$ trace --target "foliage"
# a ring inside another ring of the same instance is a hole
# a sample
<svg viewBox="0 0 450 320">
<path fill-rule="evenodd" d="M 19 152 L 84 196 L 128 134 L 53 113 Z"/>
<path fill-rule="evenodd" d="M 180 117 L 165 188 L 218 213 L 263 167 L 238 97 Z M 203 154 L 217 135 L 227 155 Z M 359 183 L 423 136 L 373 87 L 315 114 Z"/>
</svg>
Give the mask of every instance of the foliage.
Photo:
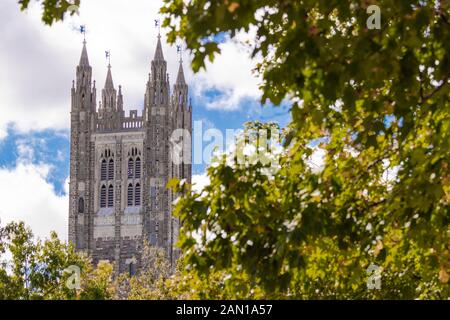
<svg viewBox="0 0 450 320">
<path fill-rule="evenodd" d="M 35 240 L 31 231 L 23 222 L 16 223 L 12 222 L 4 227 L 0 226 L 0 300 L 9 299 L 18 300 L 39 299 L 104 299 L 113 297 L 111 285 L 112 266 L 107 263 L 99 264 L 95 269 L 87 258 L 83 254 L 75 252 L 73 246 L 61 242 L 54 231 L 46 241 Z M 72 266 L 77 266 L 80 270 L 80 288 L 71 287 L 66 284 L 71 282 L 72 273 L 64 270 Z"/>
<path fill-rule="evenodd" d="M 88 265 L 81 282 L 81 287 L 78 293 L 77 298 L 81 300 L 105 300 L 114 299 L 116 292 L 116 288 L 113 281 L 113 265 L 106 261 L 100 261 L 95 268 L 91 265 Z"/>
<path fill-rule="evenodd" d="M 163 292 L 165 280 L 171 275 L 172 271 L 168 260 L 163 249 L 150 246 L 148 243 L 144 243 L 140 259 L 140 272 L 131 277 L 127 274 L 120 275 L 116 283 L 117 289 L 116 299 L 142 300 L 155 299 L 164 299 L 165 296 Z"/>
<path fill-rule="evenodd" d="M 211 183 L 201 195 L 192 193 L 181 198 L 177 210 L 183 222 L 181 241 L 189 265 L 202 274 L 208 274 L 209 270 L 224 271 L 233 276 L 241 270 L 270 294 L 309 298 L 449 298 L 448 274 L 450 270 L 449 251 L 450 190 L 449 177 L 450 122 L 449 95 L 450 50 L 449 3 L 441 1 L 251 1 L 241 0 L 219 1 L 185 1 L 166 0 L 162 12 L 167 16 L 163 25 L 169 28 L 169 42 L 181 37 L 192 52 L 194 71 L 204 67 L 205 58 L 213 59 L 220 50 L 217 36 L 224 32 L 233 38 L 238 32 L 256 31 L 255 39 L 249 42 L 253 57 L 262 57 L 256 71 L 263 76 L 263 100 L 278 104 L 285 100 L 291 103 L 292 121 L 284 138 L 285 153 L 280 160 L 281 168 L 272 179 L 262 174 L 259 165 L 238 166 L 229 163 L 224 155 L 208 172 Z M 366 290 L 367 267 L 372 263 L 381 267 L 383 290 Z M 381 29 L 369 30 L 366 25 L 369 16 L 365 10 L 371 3 L 381 7 L 382 19 Z M 324 150 L 326 155 L 319 169 L 309 166 L 312 153 L 318 149 Z M 203 232 L 200 240 L 195 236 L 199 228 Z"/>
<path fill-rule="evenodd" d="M 42 17 L 42 21 L 47 25 L 51 25 L 55 22 L 62 21 L 66 14 L 73 15 L 77 13 L 77 9 L 80 5 L 80 0 L 39 0 L 36 2 L 40 3 L 43 9 Z M 32 1 L 33 0 L 18 0 L 19 5 L 21 10 L 23 11 L 27 9 Z"/>
</svg>

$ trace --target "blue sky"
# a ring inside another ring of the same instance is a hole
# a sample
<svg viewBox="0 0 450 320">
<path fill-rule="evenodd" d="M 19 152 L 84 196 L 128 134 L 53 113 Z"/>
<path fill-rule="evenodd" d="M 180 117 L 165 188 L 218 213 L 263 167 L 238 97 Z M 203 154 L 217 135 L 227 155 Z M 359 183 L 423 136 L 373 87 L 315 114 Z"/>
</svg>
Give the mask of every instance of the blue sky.
<svg viewBox="0 0 450 320">
<path fill-rule="evenodd" d="M 26 160 L 36 165 L 43 164 L 47 164 L 51 166 L 46 180 L 53 185 L 55 192 L 59 195 L 65 194 L 65 182 L 69 173 L 69 160 L 70 154 L 69 131 L 63 131 L 45 130 L 36 132 L 24 133 L 19 133 L 9 128 L 7 137 L 0 141 L 0 168 L 12 170 L 17 165 L 17 161 L 26 157 Z M 23 146 L 30 148 L 27 154 L 23 154 Z"/>
<path fill-rule="evenodd" d="M 32 1 L 30 11 L 24 13 L 19 11 L 16 0 L 1 0 L 0 5 L 0 71 L 0 166 L 0 192 L 2 204 L 0 208 L 0 220 L 2 224 L 12 220 L 23 220 L 41 237 L 48 236 L 49 230 L 56 230 L 61 238 L 67 239 L 69 152 L 70 89 L 82 48 L 82 37 L 76 30 L 81 23 L 87 25 L 87 35 L 89 60 L 93 68 L 93 77 L 97 82 L 97 97 L 99 97 L 106 75 L 105 50 L 111 50 L 114 84 L 123 86 L 125 110 L 142 109 L 144 91 L 156 43 L 157 32 L 153 24 L 162 1 L 134 0 L 132 6 L 121 0 L 99 0 L 83 3 L 79 15 L 68 19 L 51 27 L 44 26 L 40 20 L 41 8 Z M 184 51 L 183 57 L 186 79 L 189 85 L 193 108 L 193 121 L 202 121 L 203 131 L 213 128 L 220 130 L 225 136 L 226 129 L 240 129 L 249 120 L 276 121 L 285 127 L 290 118 L 288 105 L 277 107 L 260 105 L 260 80 L 252 72 L 258 59 L 250 59 L 248 48 L 241 44 L 255 35 L 240 33 L 233 42 L 224 33 L 218 36 L 222 53 L 212 64 L 208 62 L 206 71 L 193 74 L 189 67 L 189 53 Z M 165 44 L 163 31 L 163 49 L 171 80 L 175 79 L 178 66 L 178 59 L 176 47 Z M 193 165 L 194 182 L 204 183 L 206 163 Z M 194 157 L 203 150 L 194 149 Z"/>
</svg>

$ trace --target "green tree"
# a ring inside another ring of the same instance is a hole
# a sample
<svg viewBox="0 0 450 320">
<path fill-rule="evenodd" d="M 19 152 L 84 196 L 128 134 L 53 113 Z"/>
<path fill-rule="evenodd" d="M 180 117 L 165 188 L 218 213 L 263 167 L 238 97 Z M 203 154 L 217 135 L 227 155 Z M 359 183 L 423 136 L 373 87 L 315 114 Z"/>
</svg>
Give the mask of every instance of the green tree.
<svg viewBox="0 0 450 320">
<path fill-rule="evenodd" d="M 46 241 L 35 240 L 30 229 L 25 227 L 24 223 L 11 223 L 2 228 L 0 225 L 0 259 L 1 263 L 0 270 L 0 299 L 72 299 L 76 297 L 76 292 L 68 288 L 65 284 L 68 280 L 71 274 L 63 272 L 66 268 L 72 265 L 76 265 L 82 268 L 88 264 L 87 259 L 75 252 L 72 247 L 61 242 L 53 232 Z"/>
<path fill-rule="evenodd" d="M 257 31 L 255 39 L 249 42 L 253 56 L 263 58 L 256 71 L 263 76 L 263 102 L 269 101 L 277 105 L 284 100 L 291 104 L 292 121 L 284 138 L 285 152 L 280 161 L 282 168 L 271 178 L 262 174 L 260 165 L 231 165 L 224 157 L 208 170 L 211 184 L 202 195 L 190 193 L 178 201 L 178 211 L 183 223 L 181 243 L 189 264 L 202 274 L 207 274 L 211 267 L 234 275 L 241 269 L 270 294 L 309 298 L 448 298 L 450 194 L 449 173 L 450 150 L 449 83 L 450 59 L 449 3 L 442 1 L 233 1 L 166 1 L 162 11 L 166 16 L 163 26 L 169 27 L 168 39 L 173 42 L 178 36 L 184 40 L 194 56 L 192 66 L 195 72 L 203 67 L 206 58 L 212 60 L 221 50 L 216 36 L 225 32 L 231 39 L 239 32 Z M 383 290 L 367 290 L 367 267 L 373 263 L 381 267 Z M 377 4 L 381 9 L 381 28 L 372 30 L 367 27 L 369 4 Z M 313 142 L 327 152 L 321 170 L 309 165 Z M 194 235 L 199 229 L 204 231 L 200 241 Z M 206 230 L 217 235 L 208 239 Z"/>
<path fill-rule="evenodd" d="M 63 20 L 66 15 L 73 15 L 77 13 L 77 9 L 80 4 L 80 0 L 38 0 L 34 2 L 40 3 L 43 9 L 42 17 L 42 21 L 47 25 L 51 25 L 55 22 Z M 30 4 L 34 0 L 17 0 L 21 10 L 26 10 Z"/>
<path fill-rule="evenodd" d="M 67 244 L 58 239 L 56 233 L 51 233 L 50 238 L 43 241 L 34 238 L 31 230 L 25 226 L 23 222 L 11 222 L 4 227 L 0 226 L 0 300 L 59 299 L 111 299 L 114 295 L 114 288 L 112 281 L 113 267 L 108 263 L 100 263 L 95 269 L 87 257 L 80 253 L 76 252 L 71 244 Z M 73 278 L 78 276 L 70 267 L 75 267 L 80 271 L 79 278 Z"/>
<path fill-rule="evenodd" d="M 100 261 L 95 267 L 90 264 L 85 269 L 81 279 L 81 284 L 80 288 L 77 293 L 77 298 L 81 300 L 109 300 L 114 298 L 116 294 L 116 289 L 117 289 L 113 280 L 114 272 L 114 265 L 106 261 Z"/>
<path fill-rule="evenodd" d="M 163 249 L 154 247 L 145 242 L 140 256 L 139 271 L 136 275 L 122 274 L 116 279 L 116 299 L 143 300 L 148 300 L 163 299 L 167 296 L 164 293 L 164 283 L 172 273 L 171 267 Z"/>
</svg>

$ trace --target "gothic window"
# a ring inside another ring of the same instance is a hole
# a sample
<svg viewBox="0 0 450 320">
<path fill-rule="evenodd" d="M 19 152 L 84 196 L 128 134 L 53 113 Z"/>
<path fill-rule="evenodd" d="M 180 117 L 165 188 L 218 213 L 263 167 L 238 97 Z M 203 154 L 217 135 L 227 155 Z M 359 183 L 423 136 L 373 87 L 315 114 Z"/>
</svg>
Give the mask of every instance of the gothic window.
<svg viewBox="0 0 450 320">
<path fill-rule="evenodd" d="M 107 164 L 105 158 L 103 161 L 102 159 L 101 166 L 101 180 L 104 181 L 106 180 L 107 176 Z"/>
<path fill-rule="evenodd" d="M 114 205 L 114 189 L 113 185 L 110 185 L 108 189 L 108 207 L 113 207 Z"/>
<path fill-rule="evenodd" d="M 100 197 L 100 206 L 101 208 L 105 208 L 106 206 L 106 187 L 104 184 L 101 188 Z"/>
<path fill-rule="evenodd" d="M 157 242 L 156 244 L 156 237 L 154 233 L 153 232 L 150 236 L 150 244 L 154 246 L 156 246 Z"/>
<path fill-rule="evenodd" d="M 114 178 L 114 160 L 112 159 L 110 159 L 108 166 L 108 180 L 113 180 Z"/>
<path fill-rule="evenodd" d="M 132 158 L 131 157 L 128 161 L 128 178 L 133 178 L 134 162 Z"/>
<path fill-rule="evenodd" d="M 139 182 L 137 185 L 136 183 L 135 190 L 135 206 L 140 206 L 141 204 L 141 188 Z"/>
<path fill-rule="evenodd" d="M 133 262 L 130 262 L 129 265 L 129 275 L 130 277 L 135 275 L 136 274 L 135 265 Z"/>
<path fill-rule="evenodd" d="M 137 159 L 136 157 L 135 166 L 135 178 L 140 179 L 141 175 L 141 161 L 139 157 Z"/>
<path fill-rule="evenodd" d="M 128 185 L 127 194 L 127 206 L 132 206 L 133 204 L 133 187 L 131 183 Z"/>
<path fill-rule="evenodd" d="M 152 186 L 151 189 L 150 194 L 152 199 L 153 198 L 156 196 L 156 187 Z"/>
<path fill-rule="evenodd" d="M 78 212 L 80 213 L 84 213 L 84 200 L 81 196 L 78 201 Z"/>
</svg>

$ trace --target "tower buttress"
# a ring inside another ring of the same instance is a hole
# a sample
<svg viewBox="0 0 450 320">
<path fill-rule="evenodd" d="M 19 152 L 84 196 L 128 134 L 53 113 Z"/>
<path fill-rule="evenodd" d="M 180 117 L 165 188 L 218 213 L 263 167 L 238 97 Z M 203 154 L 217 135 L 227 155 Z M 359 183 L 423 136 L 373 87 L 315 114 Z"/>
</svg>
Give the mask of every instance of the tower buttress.
<svg viewBox="0 0 450 320">
<path fill-rule="evenodd" d="M 161 36 L 158 35 L 157 43 L 154 57 L 151 63 L 151 71 L 147 85 L 145 97 L 144 116 L 145 139 L 144 142 L 145 165 L 144 170 L 144 199 L 143 203 L 145 215 L 144 216 L 144 225 L 145 235 L 150 244 L 164 248 L 169 258 L 172 254 L 171 239 L 171 224 L 170 199 L 169 192 L 166 187 L 169 180 L 171 171 L 169 138 L 172 131 L 170 91 L 170 86 L 167 71 L 167 64 L 164 58 L 161 42 Z"/>
<path fill-rule="evenodd" d="M 180 58 L 180 63 L 177 78 L 173 88 L 172 100 L 172 129 L 175 134 L 171 138 L 171 142 L 174 152 L 171 153 L 172 169 L 172 177 L 182 180 L 184 179 L 189 183 L 191 183 L 192 154 L 191 150 L 192 138 L 192 110 L 190 105 L 188 89 L 185 79 L 182 61 Z M 172 217 L 171 221 L 172 237 L 172 247 L 176 243 L 179 231 L 180 222 L 178 218 Z M 176 260 L 180 253 L 178 248 L 173 248 L 171 260 Z M 181 195 L 171 193 L 171 202 Z"/>
<path fill-rule="evenodd" d="M 90 236 L 89 238 L 90 218 L 90 214 L 92 210 L 90 194 L 92 194 L 89 190 L 92 184 L 92 172 L 90 166 L 92 153 L 91 150 L 91 134 L 95 127 L 96 93 L 95 82 L 92 86 L 92 69 L 89 62 L 86 44 L 84 40 L 80 61 L 76 69 L 76 81 L 73 81 L 71 93 L 71 136 L 70 159 L 70 172 L 69 195 L 70 200 L 69 209 L 69 240 L 74 243 L 77 249 L 84 250 L 89 250 Z"/>
</svg>

